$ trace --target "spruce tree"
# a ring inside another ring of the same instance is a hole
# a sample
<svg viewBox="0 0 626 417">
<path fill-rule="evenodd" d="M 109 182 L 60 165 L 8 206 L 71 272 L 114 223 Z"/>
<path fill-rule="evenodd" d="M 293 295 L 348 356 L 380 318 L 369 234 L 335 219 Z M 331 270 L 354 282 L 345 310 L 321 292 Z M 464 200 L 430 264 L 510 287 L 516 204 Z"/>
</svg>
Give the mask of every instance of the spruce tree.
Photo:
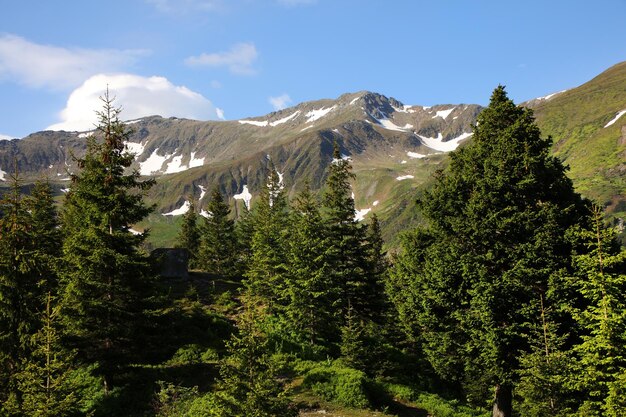
<svg viewBox="0 0 626 417">
<path fill-rule="evenodd" d="M 246 284 L 247 295 L 268 306 L 270 314 L 274 314 L 284 304 L 285 292 L 285 279 L 288 268 L 287 263 L 286 244 L 287 240 L 286 235 L 288 218 L 286 201 L 277 171 L 271 165 L 269 174 L 267 178 L 267 183 L 263 185 L 260 197 L 254 212 L 254 232 L 251 245 L 252 255 L 246 275 Z"/>
<path fill-rule="evenodd" d="M 367 270 L 369 266 L 365 241 L 365 229 L 355 219 L 355 210 L 350 181 L 354 179 L 354 175 L 351 171 L 351 166 L 348 158 L 342 158 L 338 145 L 335 144 L 332 161 L 330 165 L 322 201 L 322 211 L 327 237 L 326 255 L 328 262 L 333 286 L 338 289 L 338 298 L 337 303 L 339 317 L 345 317 L 349 305 L 353 308 L 356 316 L 366 319 L 372 318 L 371 299 L 381 294 L 369 293 L 370 288 Z"/>
<path fill-rule="evenodd" d="M 529 109 L 517 107 L 507 96 L 503 87 L 498 87 L 493 93 L 488 107 L 478 116 L 472 143 L 450 154 L 450 165 L 446 171 L 437 173 L 435 186 L 419 200 L 419 206 L 428 222 L 428 227 L 404 241 L 404 252 L 399 262 L 401 271 L 396 271 L 393 281 L 396 289 L 413 291 L 405 297 L 396 297 L 396 302 L 409 302 L 414 312 L 401 304 L 398 308 L 410 322 L 404 324 L 407 329 L 418 329 L 424 352 L 440 375 L 465 383 L 469 392 L 478 393 L 477 401 L 488 401 L 489 385 L 493 390 L 493 416 L 504 417 L 512 416 L 512 391 L 518 379 L 519 356 L 530 350 L 528 336 L 530 323 L 541 323 L 541 301 L 548 308 L 566 301 L 568 290 L 561 287 L 557 272 L 569 268 L 571 247 L 565 236 L 571 225 L 587 225 L 586 204 L 574 190 L 561 162 L 550 154 L 551 139 L 542 139 Z"/>
<path fill-rule="evenodd" d="M 32 247 L 33 238 L 26 204 L 20 190 L 20 182 L 17 172 L 11 179 L 11 189 L 5 194 L 0 202 L 0 278 L 0 402 L 5 412 L 20 409 L 22 401 L 16 378 L 24 360 L 30 353 L 30 338 L 39 328 L 38 311 L 41 300 Z"/>
<path fill-rule="evenodd" d="M 281 383 L 277 379 L 278 375 L 276 367 L 271 358 L 271 347 L 267 336 L 258 324 L 265 321 L 264 307 L 256 305 L 246 305 L 238 320 L 238 334 L 234 334 L 228 344 L 229 355 L 222 361 L 220 369 L 220 380 L 218 384 L 218 392 L 219 414 L 223 417 L 238 417 L 242 416 L 259 417 L 293 417 L 297 416 L 297 410 L 291 406 L 285 395 L 285 391 Z"/>
<path fill-rule="evenodd" d="M 327 245 L 323 222 L 318 208 L 319 204 L 312 195 L 308 183 L 296 198 L 292 207 L 289 225 L 289 238 L 287 242 L 288 261 L 289 269 L 286 275 L 286 297 L 285 314 L 289 326 L 300 342 L 327 347 L 338 340 L 339 321 L 335 314 L 337 308 L 338 290 L 333 284 L 325 251 Z"/>
<path fill-rule="evenodd" d="M 142 202 L 142 192 L 154 184 L 153 180 L 140 181 L 138 172 L 125 173 L 133 161 L 133 155 L 125 151 L 125 143 L 131 132 L 119 118 L 120 109 L 113 106 L 113 100 L 107 92 L 103 98 L 103 110 L 98 112 L 99 122 L 96 136 L 89 137 L 86 156 L 77 160 L 80 172 L 73 174 L 70 190 L 66 195 L 62 216 L 62 221 L 65 237 L 63 246 L 61 282 L 63 287 L 62 300 L 65 330 L 78 353 L 78 358 L 89 363 L 98 363 L 103 380 L 105 393 L 109 392 L 113 378 L 120 366 L 131 359 L 130 355 L 141 314 L 142 297 L 147 296 L 145 285 L 149 276 L 148 257 L 138 249 L 146 238 L 146 234 L 134 235 L 128 231 L 130 227 L 144 218 L 153 209 Z"/>
<path fill-rule="evenodd" d="M 581 343 L 572 348 L 576 360 L 571 385 L 585 394 L 585 400 L 578 411 L 579 415 L 616 417 L 623 414 L 626 401 L 626 393 L 623 388 L 623 384 L 626 366 L 626 251 L 620 249 L 614 230 L 605 228 L 602 222 L 602 213 L 600 207 L 595 207 L 593 213 L 595 227 L 591 230 L 577 229 L 573 234 L 576 240 L 583 245 L 582 251 L 575 256 L 576 273 L 572 278 L 573 284 L 586 302 L 584 308 L 577 309 L 574 316 L 577 322 L 584 330 Z"/>
<path fill-rule="evenodd" d="M 177 239 L 177 247 L 187 249 L 189 253 L 189 264 L 190 268 L 194 268 L 198 267 L 198 260 L 200 244 L 200 232 L 198 224 L 198 213 L 196 212 L 194 200 L 190 198 L 190 206 L 188 211 L 183 216 L 182 224 Z"/>
<path fill-rule="evenodd" d="M 62 240 L 62 235 L 58 213 L 55 205 L 52 189 L 48 181 L 36 181 L 30 196 L 24 200 L 29 214 L 29 224 L 32 237 L 32 247 L 35 269 L 37 275 L 39 298 L 38 312 L 45 311 L 49 294 L 56 296 L 58 292 L 58 260 L 61 256 Z"/>
<path fill-rule="evenodd" d="M 45 309 L 42 313 L 41 328 L 31 337 L 31 355 L 23 360 L 22 368 L 17 376 L 17 382 L 22 401 L 20 412 L 24 415 L 42 417 L 50 417 L 79 414 L 79 399 L 76 392 L 77 386 L 71 376 L 74 363 L 74 352 L 66 350 L 61 343 L 61 337 L 59 329 L 60 313 L 59 305 L 55 306 L 52 295 L 48 293 Z"/>
<path fill-rule="evenodd" d="M 229 218 L 230 214 L 230 209 L 228 205 L 224 200 L 218 188 L 216 186 L 211 193 L 211 199 L 207 206 L 208 218 L 205 218 L 201 231 L 201 240 L 199 254 L 199 264 L 202 269 L 209 272 L 226 277 L 234 277 L 238 275 L 238 258 L 236 248 L 236 238 L 234 225 L 234 221 Z"/>
</svg>

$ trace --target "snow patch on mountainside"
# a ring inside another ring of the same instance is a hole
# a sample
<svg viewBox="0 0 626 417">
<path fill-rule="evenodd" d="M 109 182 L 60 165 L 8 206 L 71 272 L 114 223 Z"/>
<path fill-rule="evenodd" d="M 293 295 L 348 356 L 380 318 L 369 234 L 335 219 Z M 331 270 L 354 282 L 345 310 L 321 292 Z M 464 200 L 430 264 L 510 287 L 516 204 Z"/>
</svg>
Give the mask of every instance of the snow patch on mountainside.
<svg viewBox="0 0 626 417">
<path fill-rule="evenodd" d="M 397 131 L 404 132 L 410 131 L 413 127 L 413 125 L 407 123 L 404 127 L 401 127 L 395 124 L 390 120 L 387 118 L 383 118 L 381 119 L 376 119 L 376 120 L 380 125 L 386 129 L 391 130 Z"/>
<path fill-rule="evenodd" d="M 262 127 L 268 126 L 268 121 L 263 121 L 245 120 L 239 120 L 237 121 L 241 124 L 246 124 Z"/>
<path fill-rule="evenodd" d="M 360 96 L 355 97 L 354 100 L 353 98 L 349 104 L 350 105 L 352 105 L 362 97 Z"/>
<path fill-rule="evenodd" d="M 300 114 L 300 111 L 298 109 L 297 111 L 286 117 L 270 123 L 271 126 L 273 127 L 287 122 L 292 119 L 296 117 Z"/>
<path fill-rule="evenodd" d="M 307 122 L 305 123 L 310 123 L 315 121 L 318 120 L 326 115 L 337 107 L 338 106 L 334 105 L 332 107 L 313 110 L 306 113 L 305 115 L 307 118 Z"/>
<path fill-rule="evenodd" d="M 412 179 L 415 177 L 412 175 L 405 175 L 403 176 L 399 176 L 395 179 L 399 181 L 400 181 L 408 179 Z"/>
<path fill-rule="evenodd" d="M 248 210 L 250 209 L 250 204 L 252 197 L 251 193 L 249 192 L 248 187 L 249 186 L 245 185 L 244 184 L 242 192 L 233 196 L 234 199 L 239 200 L 243 200 L 245 205 Z"/>
<path fill-rule="evenodd" d="M 192 152 L 191 151 L 190 156 L 189 168 L 192 168 L 202 166 L 204 163 L 205 158 L 195 158 L 195 156 L 196 152 Z"/>
<path fill-rule="evenodd" d="M 136 155 L 134 156 L 136 157 L 140 156 L 143 152 L 145 147 L 145 145 L 141 143 L 129 142 L 124 142 L 127 151 Z"/>
<path fill-rule="evenodd" d="M 158 148 L 156 148 L 150 156 L 144 161 L 139 163 L 140 167 L 140 175 L 151 175 L 152 173 L 160 171 L 164 162 L 169 159 L 172 155 L 168 155 L 162 156 L 158 155 Z"/>
<path fill-rule="evenodd" d="M 466 132 L 453 139 L 444 142 L 443 138 L 440 132 L 436 138 L 431 138 L 419 135 L 417 135 L 426 146 L 437 151 L 442 152 L 449 152 L 455 150 L 459 146 L 460 142 L 473 135 L 470 133 Z"/>
<path fill-rule="evenodd" d="M 354 216 L 355 221 L 363 221 L 365 217 L 371 210 L 371 208 L 364 208 L 366 209 L 356 210 L 355 211 L 355 218 Z"/>
<path fill-rule="evenodd" d="M 181 207 L 172 211 L 167 213 L 163 213 L 163 216 L 175 216 L 182 215 L 186 213 L 187 213 L 190 207 L 190 203 L 189 201 L 185 201 Z"/>
<path fill-rule="evenodd" d="M 437 111 L 435 116 L 432 117 L 433 119 L 437 117 L 440 117 L 445 120 L 455 108 L 453 107 L 454 108 L 443 110 Z"/>
<path fill-rule="evenodd" d="M 199 188 L 201 192 L 200 194 L 199 201 L 203 199 L 203 198 L 206 194 L 206 187 L 202 186 L 203 185 L 198 185 Z"/>
<path fill-rule="evenodd" d="M 612 125 L 621 117 L 625 114 L 626 114 L 626 110 L 621 110 L 623 111 L 618 112 L 615 118 L 608 122 L 604 127 L 605 128 L 606 128 Z"/>
<path fill-rule="evenodd" d="M 546 101 L 551 99 L 552 98 L 557 95 L 565 92 L 569 90 L 563 90 L 561 91 L 547 95 L 542 97 L 539 97 L 535 100 L 546 100 Z"/>
<path fill-rule="evenodd" d="M 5 176 L 8 173 L 6 172 L 1 169 L 0 170 L 0 180 L 2 181 L 6 181 Z"/>
<path fill-rule="evenodd" d="M 188 168 L 184 165 L 182 165 L 182 160 L 183 156 L 182 154 L 178 156 L 174 156 L 168 164 L 166 169 L 165 174 L 176 173 L 181 172 L 186 170 Z"/>
<path fill-rule="evenodd" d="M 427 156 L 428 155 L 412 152 L 408 151 L 410 152 L 407 152 L 407 156 L 411 158 L 417 158 L 415 159 L 422 158 L 423 158 Z"/>
<path fill-rule="evenodd" d="M 213 216 L 212 215 L 212 214 L 203 209 L 201 209 L 200 214 L 202 216 L 208 219 Z"/>
</svg>

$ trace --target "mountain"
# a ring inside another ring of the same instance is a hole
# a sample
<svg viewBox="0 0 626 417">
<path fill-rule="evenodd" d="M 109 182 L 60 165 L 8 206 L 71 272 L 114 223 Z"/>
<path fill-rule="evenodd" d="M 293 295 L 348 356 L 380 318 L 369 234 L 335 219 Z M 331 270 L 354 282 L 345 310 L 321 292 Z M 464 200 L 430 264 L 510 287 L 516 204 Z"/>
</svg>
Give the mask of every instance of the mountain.
<svg viewBox="0 0 626 417">
<path fill-rule="evenodd" d="M 537 122 L 543 133 L 554 138 L 554 153 L 566 162 L 570 167 L 569 176 L 573 179 L 578 191 L 607 207 L 609 213 L 623 217 L 626 210 L 626 116 L 626 61 L 612 67 L 588 82 L 579 87 L 529 102 L 524 104 L 534 109 Z"/>
<path fill-rule="evenodd" d="M 432 173 L 446 164 L 448 152 L 471 139 L 471 126 L 482 108 L 477 104 L 446 104 L 427 107 L 417 105 L 411 106 L 377 93 L 362 91 L 343 95 L 338 98 L 307 102 L 260 117 L 229 121 L 200 121 L 153 116 L 127 122 L 134 131 L 126 147 L 136 155 L 134 168 L 144 175 L 155 176 L 157 183 L 146 197 L 157 206 L 156 212 L 137 228 L 151 227 L 153 245 L 170 245 L 176 233 L 177 221 L 175 215 L 184 212 L 186 198 L 193 198 L 205 206 L 211 188 L 217 186 L 229 198 L 236 215 L 250 198 L 254 205 L 271 161 L 280 173 L 287 191 L 292 197 L 306 180 L 315 191 L 323 187 L 326 169 L 332 158 L 333 142 L 338 143 L 344 156 L 350 158 L 356 175 L 353 187 L 358 218 L 366 218 L 373 211 L 381 218 L 385 239 L 389 240 L 419 218 L 414 203 L 416 197 L 432 180 Z M 541 130 L 555 138 L 554 152 L 571 166 L 571 175 L 580 191 L 604 204 L 617 222 L 626 212 L 625 158 L 626 148 L 626 117 L 615 118 L 626 106 L 626 62 L 612 68 L 580 87 L 523 103 L 534 110 Z M 0 180 L 16 160 L 20 174 L 26 182 L 47 175 L 60 194 L 68 185 L 69 173 L 76 169 L 72 156 L 85 153 L 87 132 L 46 132 L 35 133 L 21 140 L 0 141 Z"/>
</svg>

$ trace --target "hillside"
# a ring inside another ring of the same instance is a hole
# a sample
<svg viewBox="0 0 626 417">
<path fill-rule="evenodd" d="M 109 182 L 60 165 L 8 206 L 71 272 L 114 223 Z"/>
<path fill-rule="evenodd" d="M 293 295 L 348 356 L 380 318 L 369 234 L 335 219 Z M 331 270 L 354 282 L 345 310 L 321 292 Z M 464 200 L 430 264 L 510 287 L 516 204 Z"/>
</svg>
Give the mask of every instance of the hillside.
<svg viewBox="0 0 626 417">
<path fill-rule="evenodd" d="M 471 138 L 472 125 L 481 109 L 478 105 L 446 104 L 429 107 L 405 104 L 380 94 L 362 91 L 343 95 L 338 98 L 307 102 L 259 117 L 228 121 L 200 121 L 153 116 L 127 122 L 134 132 L 127 144 L 128 150 L 136 154 L 135 168 L 143 175 L 155 176 L 157 183 L 147 195 L 148 201 L 156 204 L 156 212 L 136 229 L 151 227 L 153 246 L 171 246 L 177 227 L 177 215 L 186 211 L 185 199 L 194 198 L 202 208 L 207 202 L 207 191 L 216 186 L 227 196 L 236 216 L 248 199 L 253 206 L 271 160 L 282 176 L 283 182 L 291 197 L 307 180 L 315 191 L 322 189 L 334 141 L 339 144 L 343 154 L 351 159 L 356 179 L 353 188 L 358 217 L 364 219 L 376 212 L 381 220 L 385 239 L 392 243 L 399 231 L 416 222 L 418 217 L 413 202 L 420 189 L 427 187 L 433 172 L 448 160 L 445 154 Z M 580 192 L 604 205 L 617 224 L 626 215 L 626 117 L 617 118 L 626 108 L 626 63 L 620 63 L 579 87 L 533 100 L 521 104 L 533 108 L 543 133 L 554 138 L 554 151 L 571 169 L 569 174 Z M 60 196 L 69 183 L 69 175 L 75 168 L 72 155 L 82 155 L 86 147 L 86 138 L 91 132 L 46 132 L 33 133 L 22 140 L 0 141 L 0 178 L 4 179 L 16 160 L 22 178 L 26 183 L 48 176 Z"/>
<path fill-rule="evenodd" d="M 578 191 L 608 208 L 609 213 L 623 218 L 626 211 L 626 117 L 623 117 L 626 106 L 626 61 L 616 65 L 579 87 L 559 93 L 546 99 L 537 99 L 525 104 L 534 109 L 538 124 L 544 134 L 554 137 L 554 153 L 565 161 L 570 167 L 569 175 L 574 181 Z"/>
</svg>

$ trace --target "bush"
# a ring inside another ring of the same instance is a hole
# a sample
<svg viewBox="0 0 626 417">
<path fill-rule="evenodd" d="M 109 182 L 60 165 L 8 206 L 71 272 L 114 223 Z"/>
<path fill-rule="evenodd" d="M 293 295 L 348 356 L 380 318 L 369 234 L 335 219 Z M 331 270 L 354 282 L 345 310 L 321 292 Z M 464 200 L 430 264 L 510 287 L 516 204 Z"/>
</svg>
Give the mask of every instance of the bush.
<svg viewBox="0 0 626 417">
<path fill-rule="evenodd" d="M 320 364 L 311 368 L 306 372 L 303 383 L 304 386 L 309 388 L 324 399 L 344 406 L 358 408 L 367 408 L 371 405 L 368 390 L 368 380 L 365 374 L 361 371 L 341 366 L 336 363 L 332 364 Z"/>
<path fill-rule="evenodd" d="M 186 365 L 200 363 L 202 362 L 203 349 L 200 345 L 196 344 L 189 344 L 181 347 L 175 352 L 171 359 L 167 361 L 167 365 L 174 366 Z"/>
<path fill-rule="evenodd" d="M 167 365 L 174 366 L 189 365 L 203 363 L 216 363 L 219 359 L 218 352 L 212 348 L 205 348 L 198 344 L 189 344 L 181 347 L 175 352 L 171 359 L 166 362 Z"/>
</svg>

